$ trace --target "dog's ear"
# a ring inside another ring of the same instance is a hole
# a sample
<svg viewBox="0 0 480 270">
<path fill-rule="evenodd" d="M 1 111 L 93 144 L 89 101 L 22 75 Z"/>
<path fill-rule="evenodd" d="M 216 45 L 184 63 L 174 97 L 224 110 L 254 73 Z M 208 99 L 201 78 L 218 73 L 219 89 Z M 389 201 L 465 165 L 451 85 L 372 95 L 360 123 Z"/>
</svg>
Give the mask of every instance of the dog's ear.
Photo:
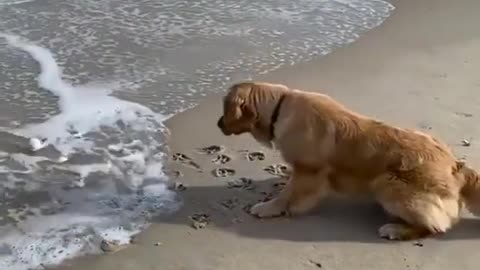
<svg viewBox="0 0 480 270">
<path fill-rule="evenodd" d="M 255 108 L 249 103 L 244 100 L 239 100 L 237 104 L 234 105 L 234 116 L 235 120 L 239 120 L 240 118 L 249 119 L 254 119 L 258 116 L 257 115 Z"/>
<path fill-rule="evenodd" d="M 243 114 L 243 110 L 242 109 L 244 102 L 245 101 L 240 101 L 240 104 L 235 104 L 234 107 L 234 119 L 237 120 L 241 118 Z"/>
<path fill-rule="evenodd" d="M 454 172 L 458 172 L 462 170 L 466 165 L 466 163 L 464 161 L 458 160 L 456 161 L 456 165 L 454 169 Z"/>
<path fill-rule="evenodd" d="M 245 102 L 240 106 L 243 116 L 247 119 L 256 119 L 258 116 L 256 109 L 252 106 L 253 105 L 247 102 Z"/>
<path fill-rule="evenodd" d="M 249 99 L 250 94 L 254 85 L 251 83 L 239 83 L 230 87 L 229 92 L 224 100 L 224 111 L 228 113 L 232 119 L 236 120 L 243 119 L 254 119 L 257 115 L 255 108 L 250 104 Z"/>
</svg>

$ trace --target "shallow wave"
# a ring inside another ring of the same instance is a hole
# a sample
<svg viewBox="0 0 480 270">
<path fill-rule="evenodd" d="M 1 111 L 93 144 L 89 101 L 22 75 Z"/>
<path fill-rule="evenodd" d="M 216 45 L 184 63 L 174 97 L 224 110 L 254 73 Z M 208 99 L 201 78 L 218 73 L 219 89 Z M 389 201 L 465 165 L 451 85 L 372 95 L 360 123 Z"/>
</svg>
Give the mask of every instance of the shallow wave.
<svg viewBox="0 0 480 270">
<path fill-rule="evenodd" d="M 61 1 L 38 1 L 22 5 L 9 6 L 0 10 L 0 31 L 19 34 L 54 51 L 60 64 L 65 70 L 65 77 L 75 85 L 91 81 L 115 80 L 123 89 L 114 95 L 146 105 L 155 111 L 170 114 L 180 111 L 195 105 L 199 96 L 221 91 L 233 80 L 247 79 L 256 74 L 268 72 L 283 66 L 303 62 L 328 53 L 335 48 L 355 40 L 364 32 L 380 24 L 393 11 L 393 5 L 381 0 L 270 0 L 261 1 L 249 0 L 204 0 L 200 1 L 178 0 L 65 0 Z M 28 119 L 49 118 L 53 109 L 48 106 L 48 95 L 39 93 L 35 98 L 41 102 L 43 115 L 38 115 L 38 104 L 31 104 L 31 93 L 24 93 L 28 88 L 15 85 L 14 80 L 19 78 L 26 86 L 33 75 L 31 71 L 32 64 L 24 60 L 26 68 L 18 67 L 18 52 L 4 51 L 6 56 L 5 67 L 10 67 L 13 73 L 7 73 L 7 82 L 12 84 L 4 91 L 0 91 L 0 98 L 8 98 L 12 101 L 11 108 L 19 107 L 27 111 Z"/>
<path fill-rule="evenodd" d="M 35 1 L 37 0 L 0 0 L 0 6 L 2 6 L 13 5 L 26 3 Z"/>
<path fill-rule="evenodd" d="M 165 157 L 165 129 L 162 123 L 165 117 L 142 105 L 110 97 L 111 90 L 108 86 L 88 85 L 73 86 L 62 79 L 60 69 L 49 50 L 21 40 L 18 36 L 0 35 L 14 48 L 25 51 L 40 65 L 39 86 L 55 95 L 60 112 L 44 122 L 25 125 L 20 128 L 3 131 L 17 137 L 18 146 L 28 151 L 3 152 L 0 159 L 0 189 L 3 195 L 1 208 L 7 212 L 0 221 L 0 265 L 2 269 L 21 270 L 60 262 L 67 258 L 87 253 L 99 252 L 101 240 L 115 241 L 118 245 L 128 243 L 131 236 L 137 233 L 147 225 L 150 216 L 173 211 L 180 207 L 174 195 L 165 185 L 166 177 L 162 170 Z M 33 141 L 39 141 L 34 153 L 28 149 Z"/>
</svg>

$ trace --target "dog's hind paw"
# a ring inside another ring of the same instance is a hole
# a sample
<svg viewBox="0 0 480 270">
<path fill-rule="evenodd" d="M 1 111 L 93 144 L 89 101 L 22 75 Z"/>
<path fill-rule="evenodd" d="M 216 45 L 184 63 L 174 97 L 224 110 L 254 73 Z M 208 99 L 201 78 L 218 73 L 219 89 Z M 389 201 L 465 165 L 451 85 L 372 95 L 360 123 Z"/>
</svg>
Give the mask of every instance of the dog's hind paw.
<svg viewBox="0 0 480 270">
<path fill-rule="evenodd" d="M 285 207 L 280 206 L 275 199 L 269 201 L 256 204 L 250 208 L 250 212 L 251 214 L 260 218 L 274 217 L 279 216 L 286 214 L 286 210 Z"/>
</svg>

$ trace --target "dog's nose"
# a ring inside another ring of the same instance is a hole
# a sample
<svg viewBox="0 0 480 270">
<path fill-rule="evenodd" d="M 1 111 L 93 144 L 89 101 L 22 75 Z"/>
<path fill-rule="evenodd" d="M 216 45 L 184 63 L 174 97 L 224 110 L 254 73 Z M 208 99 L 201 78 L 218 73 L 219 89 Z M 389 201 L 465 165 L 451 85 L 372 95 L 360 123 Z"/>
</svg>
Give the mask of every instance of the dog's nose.
<svg viewBox="0 0 480 270">
<path fill-rule="evenodd" d="M 223 117 L 224 116 L 220 117 L 217 123 L 217 126 L 221 129 L 223 129 L 224 125 L 223 121 Z"/>
</svg>

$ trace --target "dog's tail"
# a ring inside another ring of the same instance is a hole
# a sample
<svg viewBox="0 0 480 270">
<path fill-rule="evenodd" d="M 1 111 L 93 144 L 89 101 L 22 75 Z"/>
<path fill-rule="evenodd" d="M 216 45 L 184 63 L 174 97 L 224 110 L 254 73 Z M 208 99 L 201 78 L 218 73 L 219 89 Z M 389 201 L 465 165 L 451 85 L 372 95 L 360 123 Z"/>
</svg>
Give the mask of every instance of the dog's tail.
<svg viewBox="0 0 480 270">
<path fill-rule="evenodd" d="M 463 186 L 461 190 L 462 197 L 465 201 L 467 207 L 471 213 L 477 216 L 480 216 L 480 174 L 475 170 L 466 165 L 465 162 L 457 161 L 456 164 L 456 170 L 455 174 L 459 180 L 463 182 Z"/>
</svg>

